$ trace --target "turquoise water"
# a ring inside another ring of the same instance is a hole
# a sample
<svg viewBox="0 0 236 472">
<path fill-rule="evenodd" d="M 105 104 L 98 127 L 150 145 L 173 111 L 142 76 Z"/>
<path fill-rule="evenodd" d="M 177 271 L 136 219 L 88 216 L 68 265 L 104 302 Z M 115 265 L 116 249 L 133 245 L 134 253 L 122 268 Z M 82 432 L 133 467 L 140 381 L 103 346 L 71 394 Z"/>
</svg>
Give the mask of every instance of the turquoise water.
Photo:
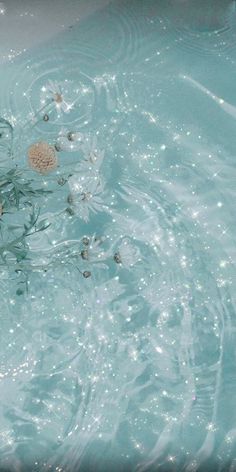
<svg viewBox="0 0 236 472">
<path fill-rule="evenodd" d="M 236 136 L 235 132 L 236 102 L 235 81 L 236 37 L 235 14 L 232 7 L 223 19 L 216 15 L 213 22 L 199 22 L 187 10 L 184 20 L 161 2 L 131 0 L 112 4 L 43 46 L 12 60 L 2 67 L 0 82 L 1 126 L 3 130 L 0 151 L 2 169 L 18 168 L 27 179 L 32 179 L 34 187 L 50 191 L 36 198 L 41 217 L 46 221 L 44 230 L 27 239 L 27 257 L 17 260 L 12 252 L 1 262 L 0 465 L 3 471 L 162 471 L 236 471 L 236 372 L 235 269 L 236 243 L 235 228 Z M 29 169 L 27 158 L 28 146 L 43 140 L 57 148 L 58 169 L 44 176 Z M 1 240 L 9 242 L 29 217 L 32 209 L 24 198 L 16 212 L 4 212 L 1 219 Z"/>
</svg>

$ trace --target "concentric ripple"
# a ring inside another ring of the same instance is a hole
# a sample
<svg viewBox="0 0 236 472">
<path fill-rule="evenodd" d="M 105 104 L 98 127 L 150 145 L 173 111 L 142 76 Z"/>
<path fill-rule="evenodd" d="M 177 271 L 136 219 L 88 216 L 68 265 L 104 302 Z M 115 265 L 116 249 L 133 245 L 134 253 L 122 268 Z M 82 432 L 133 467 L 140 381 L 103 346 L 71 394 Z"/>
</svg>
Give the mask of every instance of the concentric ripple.
<svg viewBox="0 0 236 472">
<path fill-rule="evenodd" d="M 209 1 L 201 4 L 192 2 L 161 2 L 146 2 L 144 13 L 148 19 L 157 25 L 160 24 L 162 29 L 171 40 L 168 49 L 178 48 L 180 50 L 192 52 L 197 56 L 223 55 L 235 49 L 236 41 L 235 18 L 235 2 L 220 2 L 214 3 Z"/>
</svg>

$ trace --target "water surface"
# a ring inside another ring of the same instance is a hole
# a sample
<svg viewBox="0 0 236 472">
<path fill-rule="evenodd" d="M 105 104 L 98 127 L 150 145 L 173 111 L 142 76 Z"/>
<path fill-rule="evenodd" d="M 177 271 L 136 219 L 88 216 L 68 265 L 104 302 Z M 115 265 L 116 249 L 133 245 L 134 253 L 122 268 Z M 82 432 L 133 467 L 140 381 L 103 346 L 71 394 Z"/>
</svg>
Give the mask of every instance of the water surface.
<svg viewBox="0 0 236 472">
<path fill-rule="evenodd" d="M 8 169 L 17 166 L 37 187 L 52 191 L 37 198 L 40 214 L 51 226 L 29 238 L 28 258 L 17 263 L 11 253 L 1 267 L 0 463 L 3 470 L 26 471 L 170 471 L 236 470 L 235 359 L 235 259 L 236 103 L 235 80 L 236 40 L 235 14 L 232 7 L 201 28 L 193 15 L 176 16 L 160 2 L 131 0 L 112 4 L 39 48 L 13 59 L 1 70 L 0 89 L 1 116 L 13 127 L 13 145 L 11 141 L 11 128 L 4 125 L 5 141 L 0 148 L 3 166 Z M 27 160 L 27 148 L 39 140 L 57 146 L 58 169 L 44 177 L 30 170 Z M 12 234 L 5 234 L 6 224 L 23 224 L 32 208 L 22 203 L 18 212 L 2 215 L 3 241 L 12 240 Z M 62 100 L 57 107 L 54 94 L 61 92 Z"/>
</svg>

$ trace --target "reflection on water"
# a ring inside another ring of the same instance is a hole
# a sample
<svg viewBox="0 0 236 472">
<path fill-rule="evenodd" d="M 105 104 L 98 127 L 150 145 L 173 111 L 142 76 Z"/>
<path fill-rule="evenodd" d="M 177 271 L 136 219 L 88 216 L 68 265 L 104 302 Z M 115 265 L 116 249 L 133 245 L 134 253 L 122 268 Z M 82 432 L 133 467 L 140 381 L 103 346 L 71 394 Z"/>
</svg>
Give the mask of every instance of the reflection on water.
<svg viewBox="0 0 236 472">
<path fill-rule="evenodd" d="M 227 28 L 232 20 L 232 16 L 235 11 L 235 1 L 233 0 L 177 0 L 170 0 L 164 1 L 160 0 L 159 2 L 156 2 L 156 9 L 158 9 L 160 14 L 165 13 L 166 17 L 170 18 L 173 23 L 183 28 L 188 28 L 197 31 L 202 32 L 219 31 Z"/>
<path fill-rule="evenodd" d="M 235 35 L 233 2 L 216 3 L 211 24 L 206 10 L 204 32 L 195 22 L 195 6 L 182 1 L 172 11 L 173 3 L 132 1 L 113 4 L 46 45 L 4 67 L 1 78 L 2 127 L 6 136 L 0 144 L 5 157 L 10 145 L 14 158 L 3 162 L 5 175 L 12 167 L 11 182 L 0 180 L 6 210 L 1 217 L 1 352 L 0 375 L 1 390 L 0 463 L 6 470 L 111 471 L 172 471 L 234 470 L 235 444 L 235 239 L 234 217 L 235 197 Z M 27 154 L 30 145 L 44 141 L 57 157 L 58 167 L 44 176 L 28 167 Z"/>
</svg>

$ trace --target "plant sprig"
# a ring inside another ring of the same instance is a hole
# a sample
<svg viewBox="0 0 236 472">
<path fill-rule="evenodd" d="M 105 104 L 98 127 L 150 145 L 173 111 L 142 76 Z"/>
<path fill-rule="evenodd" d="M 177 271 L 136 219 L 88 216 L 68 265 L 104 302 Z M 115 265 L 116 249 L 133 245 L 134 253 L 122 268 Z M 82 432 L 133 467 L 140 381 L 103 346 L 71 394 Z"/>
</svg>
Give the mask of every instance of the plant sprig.
<svg viewBox="0 0 236 472">
<path fill-rule="evenodd" d="M 7 255 L 10 253 L 16 260 L 16 262 L 20 262 L 22 260 L 26 258 L 28 251 L 27 243 L 26 239 L 36 233 L 46 230 L 50 225 L 45 219 L 39 221 L 40 210 L 33 206 L 32 211 L 29 216 L 29 221 L 23 225 L 23 230 L 20 236 L 15 237 L 12 241 L 1 242 L 0 249 L 0 257 L 4 263 L 6 261 Z"/>
<path fill-rule="evenodd" d="M 15 168 L 5 172 L 0 172 L 0 193 L 1 203 L 5 211 L 9 211 L 10 209 L 15 208 L 19 209 L 21 200 L 24 203 L 30 203 L 32 198 L 38 197 L 43 195 L 52 193 L 52 191 L 39 188 L 34 188 L 32 184 L 33 180 L 23 178 L 20 169 Z"/>
</svg>

